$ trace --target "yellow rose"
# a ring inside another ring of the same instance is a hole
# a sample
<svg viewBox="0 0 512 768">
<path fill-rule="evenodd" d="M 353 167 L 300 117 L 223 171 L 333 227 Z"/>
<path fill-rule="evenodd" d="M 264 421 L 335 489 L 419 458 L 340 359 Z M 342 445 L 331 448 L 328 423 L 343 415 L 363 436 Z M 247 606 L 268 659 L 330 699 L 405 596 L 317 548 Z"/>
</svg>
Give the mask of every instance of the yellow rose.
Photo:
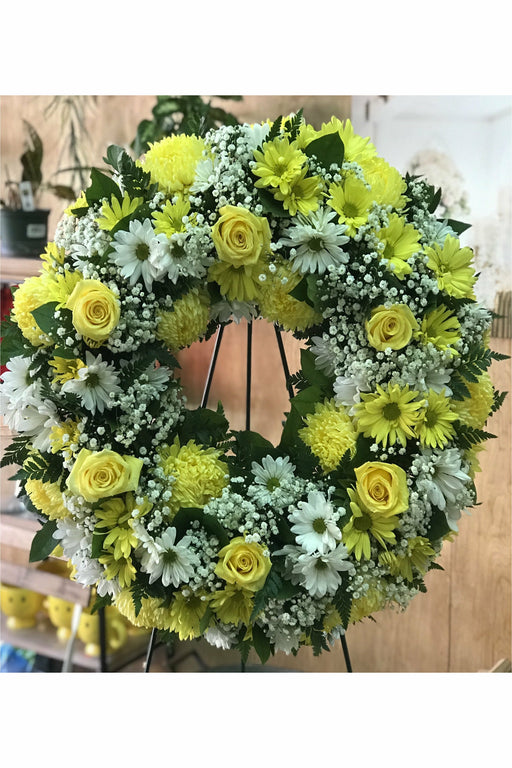
<svg viewBox="0 0 512 768">
<path fill-rule="evenodd" d="M 142 459 L 119 454 L 110 450 L 103 450 L 97 453 L 83 448 L 78 455 L 72 470 L 67 480 L 67 484 L 73 495 L 82 496 L 87 502 L 95 502 L 102 498 L 113 496 L 122 493 L 136 490 L 143 463 Z"/>
<path fill-rule="evenodd" d="M 212 237 L 219 259 L 236 267 L 240 267 L 255 264 L 261 256 L 270 251 L 271 236 L 269 223 L 266 218 L 256 216 L 244 208 L 228 205 L 219 209 L 220 217 L 215 224 L 212 230 Z"/>
<path fill-rule="evenodd" d="M 270 559 L 264 555 L 264 549 L 257 543 L 247 543 L 243 537 L 236 537 L 218 553 L 220 560 L 215 569 L 215 574 L 229 583 L 234 584 L 247 590 L 255 592 L 261 588 L 265 582 L 268 573 L 271 567 Z"/>
<path fill-rule="evenodd" d="M 110 335 L 119 322 L 120 312 L 119 300 L 111 290 L 98 280 L 90 279 L 85 279 L 77 283 L 66 303 L 66 307 L 72 310 L 72 320 L 75 328 L 85 339 L 89 339 L 95 342 L 104 342 Z"/>
<path fill-rule="evenodd" d="M 371 319 L 365 323 L 369 344 L 377 350 L 382 351 L 389 347 L 396 350 L 405 347 L 410 341 L 414 331 L 418 330 L 419 326 L 410 309 L 407 305 L 397 304 L 388 308 L 380 306 L 372 310 Z"/>
<path fill-rule="evenodd" d="M 356 490 L 363 505 L 371 512 L 377 512 L 386 517 L 390 517 L 402 513 L 408 508 L 409 496 L 406 473 L 402 468 L 394 464 L 379 462 L 367 462 L 355 469 L 356 479 Z"/>
</svg>

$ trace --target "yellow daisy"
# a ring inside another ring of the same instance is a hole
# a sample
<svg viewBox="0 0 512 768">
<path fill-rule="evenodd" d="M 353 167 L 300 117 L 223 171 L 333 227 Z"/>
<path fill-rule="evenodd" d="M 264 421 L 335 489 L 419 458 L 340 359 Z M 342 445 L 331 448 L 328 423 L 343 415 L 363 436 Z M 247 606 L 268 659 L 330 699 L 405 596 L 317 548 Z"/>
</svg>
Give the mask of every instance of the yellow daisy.
<svg viewBox="0 0 512 768">
<path fill-rule="evenodd" d="M 307 414 L 305 418 L 306 426 L 299 430 L 299 435 L 303 442 L 310 447 L 312 452 L 319 460 L 324 472 L 332 472 L 337 466 L 348 449 L 353 456 L 355 449 L 356 433 L 351 420 L 343 406 L 336 406 L 333 400 L 327 400 L 316 404 L 314 413 Z"/>
<path fill-rule="evenodd" d="M 425 249 L 428 259 L 427 266 L 435 273 L 439 288 L 452 296 L 459 298 L 475 298 L 473 287 L 477 278 L 472 266 L 473 252 L 469 247 L 460 248 L 460 241 L 455 237 L 447 236 L 442 247 L 436 243 L 433 247 Z"/>
<path fill-rule="evenodd" d="M 260 291 L 259 304 L 262 316 L 268 321 L 277 323 L 288 331 L 304 331 L 317 323 L 321 322 L 321 315 L 305 302 L 294 298 L 290 294 L 300 281 L 302 276 L 297 272 L 293 272 L 288 264 L 284 262 L 277 262 L 275 272 L 266 271 L 266 280 L 260 284 Z"/>
<path fill-rule="evenodd" d="M 253 607 L 253 603 L 254 593 L 233 584 L 227 584 L 223 590 L 215 592 L 211 601 L 210 606 L 213 610 L 220 621 L 226 624 L 232 624 L 236 625 L 242 623 L 248 626 Z"/>
<path fill-rule="evenodd" d="M 72 379 L 78 378 L 77 372 L 86 365 L 79 359 L 74 358 L 70 359 L 58 357 L 53 357 L 49 362 L 50 367 L 54 369 L 54 380 L 55 380 L 62 384 Z"/>
<path fill-rule="evenodd" d="M 99 562 L 106 567 L 103 574 L 104 578 L 110 581 L 118 578 L 121 589 L 129 587 L 136 577 L 136 569 L 132 562 L 131 558 L 123 556 L 119 557 L 115 557 L 112 550 L 98 558 Z"/>
<path fill-rule="evenodd" d="M 364 506 L 355 490 L 348 489 L 352 514 L 351 518 L 342 530 L 342 539 L 350 555 L 352 551 L 357 560 L 371 558 L 371 536 L 385 548 L 387 543 L 393 544 L 396 540 L 394 531 L 398 523 L 398 516 L 386 516 L 368 509 Z"/>
<path fill-rule="evenodd" d="M 259 188 L 269 188 L 278 190 L 283 196 L 288 196 L 295 182 L 300 178 L 302 169 L 307 160 L 307 156 L 298 148 L 295 142 L 290 142 L 288 138 L 281 138 L 277 137 L 271 141 L 263 144 L 262 151 L 258 150 L 254 151 L 254 157 L 257 163 L 252 170 L 253 174 L 259 178 L 254 185 Z"/>
<path fill-rule="evenodd" d="M 293 184 L 289 192 L 285 194 L 279 190 L 274 191 L 274 198 L 282 202 L 284 209 L 288 211 L 291 216 L 295 216 L 298 212 L 305 216 L 314 211 L 318 208 L 323 186 L 320 177 L 316 176 L 306 178 L 307 168 L 304 168 L 298 178 Z"/>
<path fill-rule="evenodd" d="M 330 196 L 327 200 L 327 205 L 338 213 L 338 222 L 347 226 L 346 234 L 350 236 L 355 235 L 358 229 L 367 222 L 369 213 L 373 200 L 372 192 L 366 186 L 363 181 L 349 174 L 343 184 L 332 184 L 329 189 Z"/>
<path fill-rule="evenodd" d="M 405 194 L 407 187 L 406 183 L 399 171 L 390 165 L 381 157 L 375 156 L 365 160 L 362 165 L 365 179 L 371 186 L 373 198 L 378 205 L 389 206 L 397 210 L 401 210 L 406 204 L 407 200 Z"/>
<path fill-rule="evenodd" d="M 116 196 L 112 194 L 110 203 L 104 202 L 101 209 L 101 216 L 96 219 L 98 226 L 103 230 L 110 231 L 124 218 L 128 216 L 136 210 L 143 201 L 143 198 L 137 198 L 131 199 L 129 195 L 125 191 L 121 204 Z"/>
<path fill-rule="evenodd" d="M 174 599 L 170 607 L 169 616 L 168 629 L 177 633 L 181 641 L 199 637 L 200 633 L 200 624 L 208 606 L 208 599 L 202 599 L 204 596 L 187 591 L 187 593 L 174 593 Z"/>
<path fill-rule="evenodd" d="M 387 226 L 381 229 L 376 232 L 377 236 L 384 244 L 384 249 L 381 253 L 381 257 L 387 260 L 387 268 L 400 279 L 411 273 L 413 267 L 406 262 L 413 254 L 421 250 L 418 231 L 402 217 L 393 212 L 389 217 L 389 222 Z"/>
<path fill-rule="evenodd" d="M 399 555 L 389 552 L 384 552 L 379 555 L 379 562 L 383 565 L 389 568 L 390 572 L 394 577 L 400 575 L 412 583 L 415 574 L 424 575 L 427 571 L 432 558 L 436 554 L 429 540 L 424 537 L 416 537 L 409 540 L 407 544 L 407 552 L 403 555 Z"/>
<path fill-rule="evenodd" d="M 455 433 L 453 422 L 457 421 L 458 416 L 452 408 L 452 401 L 445 394 L 445 390 L 439 393 L 437 393 L 430 389 L 426 395 L 427 401 L 424 409 L 422 412 L 422 419 L 417 424 L 415 428 L 415 432 L 419 439 L 422 446 L 433 448 L 440 448 L 444 447 Z"/>
<path fill-rule="evenodd" d="M 416 338 L 423 344 L 431 343 L 438 349 L 442 351 L 448 351 L 454 356 L 460 354 L 454 347 L 461 340 L 460 331 L 460 323 L 456 316 L 445 306 L 441 304 L 433 310 L 427 313 L 423 319 L 419 330 L 416 334 Z"/>
<path fill-rule="evenodd" d="M 78 422 L 67 419 L 66 421 L 57 426 L 51 426 L 50 439 L 51 452 L 54 453 L 66 451 L 71 451 L 70 446 L 74 444 L 78 444 L 80 433 L 78 429 Z"/>
<path fill-rule="evenodd" d="M 332 133 L 338 133 L 344 145 L 344 160 L 347 162 L 355 162 L 362 163 L 369 158 L 376 154 L 376 148 L 370 141 L 368 137 L 362 137 L 355 133 L 350 119 L 346 119 L 344 123 L 334 116 L 328 123 L 322 124 L 321 129 L 318 133 L 317 137 Z"/>
<path fill-rule="evenodd" d="M 378 443 L 382 443 L 385 448 L 388 444 L 393 445 L 398 441 L 405 447 L 408 439 L 415 437 L 414 429 L 421 418 L 421 409 L 426 401 L 416 399 L 420 394 L 416 391 L 410 391 L 409 386 L 402 388 L 398 385 L 389 383 L 385 389 L 378 384 L 375 393 L 361 393 L 361 402 L 356 405 L 356 417 L 358 431 L 363 433 L 365 437 L 371 437 Z"/>
<path fill-rule="evenodd" d="M 189 215 L 191 206 L 189 202 L 183 198 L 179 198 L 175 203 L 171 203 L 171 201 L 167 201 L 162 211 L 156 211 L 152 213 L 152 217 L 155 222 L 155 234 L 164 234 L 168 237 L 176 233 L 185 232 L 186 228 L 183 218 Z"/>
</svg>

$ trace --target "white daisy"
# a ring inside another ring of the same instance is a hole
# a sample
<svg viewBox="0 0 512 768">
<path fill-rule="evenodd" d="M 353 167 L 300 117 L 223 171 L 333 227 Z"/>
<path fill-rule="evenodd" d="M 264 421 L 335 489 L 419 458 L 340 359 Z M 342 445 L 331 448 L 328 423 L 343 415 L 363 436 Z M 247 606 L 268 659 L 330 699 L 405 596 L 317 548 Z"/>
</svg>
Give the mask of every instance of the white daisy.
<svg viewBox="0 0 512 768">
<path fill-rule="evenodd" d="M 289 505 L 298 497 L 295 488 L 295 466 L 290 463 L 289 457 L 279 457 L 275 459 L 268 455 L 262 459 L 260 464 L 252 461 L 252 472 L 256 481 L 248 487 L 248 496 L 257 504 L 268 504 L 281 508 Z"/>
<path fill-rule="evenodd" d="M 293 568 L 293 572 L 300 578 L 302 584 L 312 597 L 318 598 L 334 594 L 341 582 L 340 572 L 351 570 L 353 566 L 347 561 L 348 553 L 346 547 L 341 543 L 333 550 L 326 553 L 304 553 L 299 556 Z"/>
<path fill-rule="evenodd" d="M 257 123 L 252 125 L 244 124 L 241 128 L 241 135 L 245 137 L 249 148 L 253 151 L 259 148 L 263 144 L 267 137 L 270 130 L 270 125 L 266 123 L 261 124 Z"/>
<path fill-rule="evenodd" d="M 77 371 L 77 378 L 66 381 L 62 386 L 62 391 L 74 394 L 80 398 L 82 406 L 93 413 L 97 410 L 101 413 L 112 405 L 112 397 L 122 391 L 119 385 L 119 379 L 114 367 L 103 360 L 101 354 L 96 357 L 87 350 L 86 355 L 86 365 Z"/>
<path fill-rule="evenodd" d="M 127 279 L 132 287 L 142 277 L 148 292 L 152 290 L 153 281 L 162 279 L 172 264 L 169 254 L 169 246 L 167 236 L 163 234 L 156 235 L 150 219 L 146 219 L 142 222 L 135 220 L 130 222 L 128 231 L 123 230 L 115 233 L 112 245 L 114 253 L 109 254 L 109 260 L 120 268 L 120 275 Z"/>
<path fill-rule="evenodd" d="M 317 211 L 310 213 L 308 217 L 299 214 L 296 218 L 296 223 L 289 225 L 286 231 L 287 237 L 281 237 L 277 246 L 287 246 L 291 248 L 290 255 L 292 262 L 292 270 L 304 273 L 312 273 L 317 272 L 322 275 L 330 265 L 335 266 L 348 261 L 348 257 L 340 247 L 349 241 L 349 237 L 345 236 L 346 225 L 340 225 L 330 221 L 337 216 L 335 211 L 320 207 Z"/>
<path fill-rule="evenodd" d="M 313 336 L 311 339 L 312 345 L 310 346 L 310 350 L 315 357 L 315 366 L 322 372 L 329 376 L 334 375 L 335 363 L 333 354 L 329 345 L 329 341 L 317 336 Z"/>
<path fill-rule="evenodd" d="M 425 482 L 427 490 L 427 497 L 432 504 L 445 511 L 448 506 L 454 503 L 461 491 L 465 490 L 467 484 L 471 482 L 469 475 L 463 471 L 461 453 L 455 448 L 450 448 L 443 450 L 426 450 L 422 453 L 428 458 L 432 473 Z"/>
<path fill-rule="evenodd" d="M 7 370 L 1 374 L 0 393 L 2 399 L 6 398 L 11 404 L 17 403 L 18 404 L 30 402 L 31 398 L 39 398 L 41 387 L 40 381 L 33 380 L 30 370 L 32 362 L 32 358 L 19 355 L 11 358 L 6 364 Z"/>
<path fill-rule="evenodd" d="M 165 588 L 171 584 L 175 587 L 187 582 L 194 573 L 194 569 L 200 564 L 199 558 L 189 547 L 192 538 L 185 536 L 177 543 L 175 541 L 177 533 L 175 527 L 169 527 L 161 536 L 154 539 L 158 549 L 156 557 L 149 558 L 146 562 L 146 571 L 150 576 L 150 585 L 160 578 Z"/>
<path fill-rule="evenodd" d="M 422 392 L 426 392 L 430 389 L 439 394 L 444 389 L 447 397 L 452 396 L 452 390 L 448 386 L 452 372 L 452 369 L 439 368 L 439 369 L 421 367 L 419 371 L 415 372 L 407 372 L 403 378 L 405 384 L 408 384 L 410 388 Z"/>
<path fill-rule="evenodd" d="M 65 557 L 70 560 L 84 550 L 88 549 L 92 541 L 92 534 L 85 534 L 84 530 L 78 524 L 68 517 L 63 519 L 58 519 L 56 531 L 53 534 L 53 538 L 56 539 L 56 547 L 58 542 L 62 547 Z"/>
<path fill-rule="evenodd" d="M 194 193 L 203 192 L 210 188 L 214 181 L 215 158 L 211 157 L 207 157 L 197 163 L 195 171 L 195 178 L 193 183 L 190 188 L 190 192 Z"/>
<path fill-rule="evenodd" d="M 2 403 L 2 409 L 1 413 L 5 420 L 6 425 L 15 432 L 24 433 L 32 438 L 31 442 L 34 448 L 43 452 L 50 451 L 50 436 L 52 427 L 59 425 L 58 414 L 55 406 L 51 401 L 32 398 L 30 402 L 19 404 L 14 407 L 4 408 L 5 403 Z"/>
<path fill-rule="evenodd" d="M 341 539 L 342 534 L 337 524 L 340 515 L 320 491 L 309 492 L 307 502 L 299 501 L 296 509 L 291 512 L 289 519 L 293 524 L 290 529 L 295 535 L 297 543 L 308 553 L 318 552 L 323 553 L 333 550 Z"/>
<path fill-rule="evenodd" d="M 205 633 L 204 638 L 210 645 L 223 650 L 229 650 L 236 641 L 236 633 L 227 627 L 222 627 L 218 626 L 208 628 Z"/>
</svg>

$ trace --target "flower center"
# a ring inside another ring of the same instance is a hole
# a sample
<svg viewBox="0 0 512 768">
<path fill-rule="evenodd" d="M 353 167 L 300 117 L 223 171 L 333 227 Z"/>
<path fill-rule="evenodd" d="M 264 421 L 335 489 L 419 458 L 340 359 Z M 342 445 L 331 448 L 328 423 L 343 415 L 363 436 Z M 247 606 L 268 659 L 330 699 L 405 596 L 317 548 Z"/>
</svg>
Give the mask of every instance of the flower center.
<svg viewBox="0 0 512 768">
<path fill-rule="evenodd" d="M 147 260 L 149 256 L 150 252 L 149 246 L 143 242 L 139 242 L 136 247 L 135 254 L 138 260 L 143 261 Z"/>
<path fill-rule="evenodd" d="M 328 568 L 328 567 L 327 563 L 323 560 L 324 559 L 318 558 L 315 564 L 315 568 L 318 570 L 324 570 Z"/>
<path fill-rule="evenodd" d="M 425 422 L 426 426 L 430 428 L 435 426 L 438 422 L 439 421 L 438 416 L 438 414 L 432 409 L 430 409 L 426 411 L 425 418 Z"/>
<path fill-rule="evenodd" d="M 309 240 L 308 245 L 309 249 L 314 252 L 318 252 L 322 251 L 324 247 L 322 238 L 318 237 L 313 237 Z"/>
<path fill-rule="evenodd" d="M 354 218 L 359 215 L 359 211 L 357 207 L 354 203 L 349 202 L 345 202 L 343 207 L 343 211 L 346 218 Z"/>
<path fill-rule="evenodd" d="M 100 381 L 99 375 L 96 373 L 92 372 L 87 375 L 87 376 L 85 380 L 86 386 L 92 388 L 93 388 L 97 387 Z"/>
<path fill-rule="evenodd" d="M 267 480 L 266 487 L 268 491 L 272 492 L 277 488 L 280 486 L 279 480 L 274 477 L 272 477 Z"/>
<path fill-rule="evenodd" d="M 313 521 L 312 526 L 314 531 L 319 534 L 323 534 L 326 531 L 327 527 L 323 518 L 317 518 Z"/>
<path fill-rule="evenodd" d="M 354 517 L 353 525 L 355 529 L 362 532 L 367 531 L 371 528 L 372 522 L 371 516 L 363 512 L 363 514 L 359 517 Z"/>
<path fill-rule="evenodd" d="M 401 414 L 400 408 L 396 402 L 391 402 L 386 404 L 382 411 L 384 418 L 390 421 L 393 421 L 399 418 Z"/>
<path fill-rule="evenodd" d="M 164 555 L 164 560 L 167 565 L 171 565 L 175 563 L 177 559 L 176 551 L 172 550 L 167 550 Z"/>
</svg>

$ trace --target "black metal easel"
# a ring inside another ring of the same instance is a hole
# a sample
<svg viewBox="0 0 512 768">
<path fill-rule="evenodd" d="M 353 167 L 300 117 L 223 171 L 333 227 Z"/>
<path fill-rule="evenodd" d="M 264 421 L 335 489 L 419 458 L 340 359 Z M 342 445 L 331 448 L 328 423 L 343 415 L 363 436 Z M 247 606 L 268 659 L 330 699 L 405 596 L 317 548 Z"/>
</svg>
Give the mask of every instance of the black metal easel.
<svg viewBox="0 0 512 768">
<path fill-rule="evenodd" d="M 252 342 L 253 320 L 247 322 L 247 352 L 246 375 L 246 413 L 245 426 L 246 430 L 250 430 L 252 361 Z M 207 404 L 211 385 L 225 326 L 220 324 L 216 337 L 200 407 L 205 408 Z M 280 329 L 277 324 L 273 324 L 284 372 L 286 385 L 290 399 L 295 395 L 291 384 L 289 371 Z M 149 672 L 150 665 L 155 647 L 157 632 L 155 627 L 151 633 L 143 672 Z M 352 672 L 351 664 L 345 635 L 341 635 L 341 641 L 347 672 Z M 245 672 L 245 662 L 241 660 L 241 672 Z"/>
</svg>

